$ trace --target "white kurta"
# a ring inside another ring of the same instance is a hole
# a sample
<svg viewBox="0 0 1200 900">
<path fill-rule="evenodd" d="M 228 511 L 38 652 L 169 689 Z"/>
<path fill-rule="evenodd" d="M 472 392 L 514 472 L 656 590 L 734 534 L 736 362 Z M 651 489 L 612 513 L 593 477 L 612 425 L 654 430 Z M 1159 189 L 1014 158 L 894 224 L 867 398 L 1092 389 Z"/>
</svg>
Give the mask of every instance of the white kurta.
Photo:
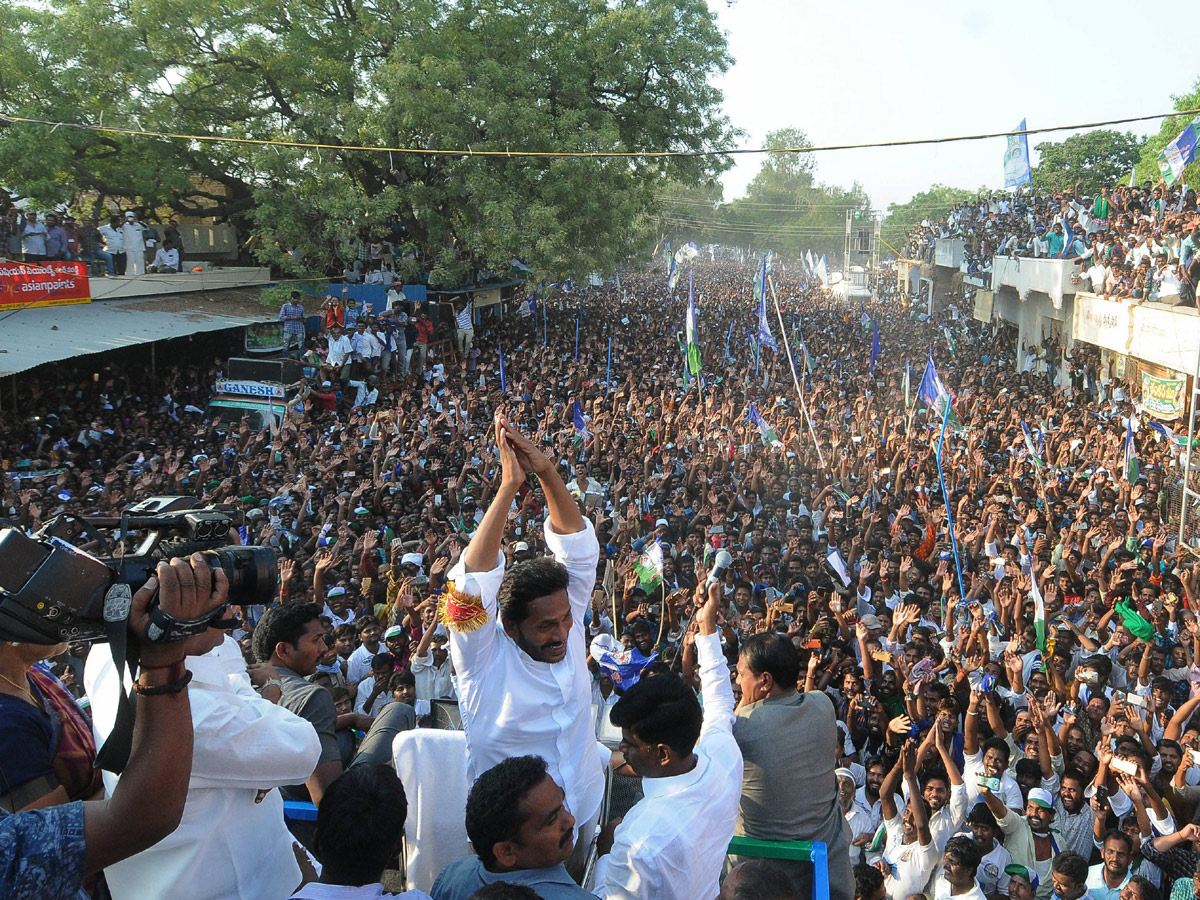
<svg viewBox="0 0 1200 900">
<path fill-rule="evenodd" d="M 615 831 L 612 851 L 600 859 L 594 877 L 597 895 L 606 900 L 705 900 L 719 895 L 719 878 L 736 825 L 743 779 L 743 756 L 733 736 L 734 702 L 728 665 L 722 653 L 719 634 L 696 636 L 704 715 L 701 734 L 695 748 L 697 763 L 692 771 L 682 775 L 643 780 L 644 798 L 635 805 Z"/>
<path fill-rule="evenodd" d="M 145 238 L 143 226 L 139 223 L 127 220 L 121 229 L 125 251 L 127 255 L 127 261 L 126 276 L 137 276 L 145 273 Z"/>
<path fill-rule="evenodd" d="M 591 676 L 586 664 L 587 652 L 584 620 L 595 581 L 599 547 L 592 523 L 585 520 L 584 531 L 560 536 L 546 522 L 545 537 L 550 550 L 569 572 L 568 596 L 573 617 L 565 659 L 552 664 L 532 660 L 505 632 L 497 614 L 497 595 L 505 570 L 505 558 L 499 553 L 495 567 L 485 572 L 466 573 L 462 556 L 448 575 L 459 591 L 480 597 L 489 620 L 475 631 L 450 631 L 450 648 L 468 750 L 468 781 L 473 784 L 480 774 L 511 756 L 538 755 L 547 761 L 550 775 L 566 794 L 566 805 L 581 828 L 598 815 L 604 794 L 604 770 L 591 721 Z"/>
<path fill-rule="evenodd" d="M 276 787 L 304 782 L 315 768 L 321 751 L 316 732 L 309 722 L 260 697 L 252 688 L 238 644 L 228 635 L 222 645 L 201 656 L 188 656 L 186 663 L 194 675 L 188 689 L 195 735 L 192 771 L 182 821 L 177 829 L 153 847 L 105 869 L 114 900 L 224 900 L 232 897 L 287 898 L 300 883 L 301 873 L 292 850 L 292 838 L 284 823 L 282 797 Z M 85 683 L 92 706 L 97 743 L 101 744 L 113 726 L 116 714 L 117 676 L 108 646 L 100 644 L 89 655 L 85 670 Z M 105 787 L 110 797 L 118 779 L 112 773 L 104 772 Z M 260 791 L 269 791 L 260 801 Z"/>
</svg>

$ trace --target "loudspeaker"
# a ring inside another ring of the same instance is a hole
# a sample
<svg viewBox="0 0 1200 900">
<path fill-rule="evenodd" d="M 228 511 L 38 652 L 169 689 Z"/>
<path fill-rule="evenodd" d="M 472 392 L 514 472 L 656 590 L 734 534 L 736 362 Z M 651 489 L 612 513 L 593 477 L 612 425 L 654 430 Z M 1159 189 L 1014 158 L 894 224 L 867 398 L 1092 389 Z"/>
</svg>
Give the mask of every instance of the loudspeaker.
<svg viewBox="0 0 1200 900">
<path fill-rule="evenodd" d="M 453 304 L 449 302 L 429 302 L 429 315 L 434 327 L 432 340 L 454 340 L 454 311 Z"/>
<path fill-rule="evenodd" d="M 302 375 L 302 366 L 298 360 L 290 359 L 271 359 L 231 358 L 228 362 L 226 376 L 230 380 L 263 381 L 290 384 L 299 380 Z"/>
</svg>

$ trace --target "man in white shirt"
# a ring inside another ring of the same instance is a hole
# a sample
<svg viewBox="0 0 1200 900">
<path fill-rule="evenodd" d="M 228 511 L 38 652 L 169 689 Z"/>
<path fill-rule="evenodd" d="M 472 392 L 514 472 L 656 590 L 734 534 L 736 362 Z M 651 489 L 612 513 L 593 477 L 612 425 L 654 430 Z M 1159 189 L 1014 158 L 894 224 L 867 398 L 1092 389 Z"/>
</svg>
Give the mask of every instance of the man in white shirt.
<svg viewBox="0 0 1200 900">
<path fill-rule="evenodd" d="M 708 597 L 696 617 L 699 627 L 694 643 L 699 665 L 703 711 L 689 686 L 671 674 L 639 680 L 612 708 L 609 720 L 622 731 L 621 749 L 626 761 L 643 780 L 644 795 L 613 832 L 611 851 L 601 857 L 595 869 L 595 893 L 606 900 L 687 900 L 715 897 L 719 892 L 719 878 L 737 820 L 743 774 L 743 755 L 733 736 L 735 700 L 717 626 L 718 611 L 723 601 L 723 589 L 718 582 L 697 589 Z"/>
<path fill-rule="evenodd" d="M 369 615 L 359 617 L 355 623 L 357 632 L 361 643 L 347 658 L 346 680 L 352 684 L 358 683 L 370 673 L 372 661 L 376 655 L 388 651 L 381 643 L 383 630 L 377 618 Z"/>
<path fill-rule="evenodd" d="M 566 805 L 582 835 L 577 843 L 586 848 L 603 799 L 604 771 L 590 717 L 591 677 L 587 668 L 584 620 L 595 578 L 600 549 L 592 524 L 583 518 L 549 458 L 500 416 L 495 426 L 502 471 L 499 489 L 465 551 L 448 575 L 452 583 L 443 603 L 442 622 L 447 626 L 468 750 L 467 777 L 472 783 L 481 773 L 511 756 L 537 755 L 546 760 L 552 779 L 566 791 Z M 540 479 L 548 510 L 544 536 L 554 558 L 540 558 L 516 564 L 508 572 L 501 546 L 512 504 L 529 473 Z"/>
<path fill-rule="evenodd" d="M 113 256 L 113 269 L 115 275 L 123 275 L 126 267 L 126 256 L 124 250 L 124 240 L 121 228 L 120 218 L 114 215 L 110 217 L 108 224 L 99 226 L 97 230 L 103 239 L 105 251 Z"/>
<path fill-rule="evenodd" d="M 309 722 L 275 704 L 281 696 L 279 678 L 271 666 L 256 665 L 249 674 L 238 643 L 214 627 L 188 640 L 186 665 L 193 675 L 189 688 L 195 739 L 191 780 L 180 827 L 153 847 L 104 870 L 114 900 L 154 900 L 166 896 L 188 900 L 246 897 L 281 900 L 297 888 L 303 878 L 284 821 L 280 786 L 304 781 L 314 770 L 321 751 L 317 734 Z M 114 727 L 120 683 L 108 646 L 99 645 L 90 653 L 84 674 L 97 742 L 102 743 Z M 105 787 L 111 796 L 119 777 L 105 771 Z"/>
<path fill-rule="evenodd" d="M 335 324 L 330 326 L 327 347 L 326 365 L 331 369 L 333 375 L 344 384 L 348 381 L 351 373 L 350 359 L 352 352 L 351 338 L 344 334 L 341 326 Z"/>
<path fill-rule="evenodd" d="M 180 261 L 179 252 L 171 240 L 166 240 L 156 251 L 152 267 L 153 271 L 160 274 L 169 274 L 178 273 Z"/>
<path fill-rule="evenodd" d="M 411 659 L 411 669 L 415 679 L 416 699 L 424 701 L 439 699 L 453 699 L 455 694 L 448 649 L 448 637 L 442 625 L 426 629 Z"/>
</svg>

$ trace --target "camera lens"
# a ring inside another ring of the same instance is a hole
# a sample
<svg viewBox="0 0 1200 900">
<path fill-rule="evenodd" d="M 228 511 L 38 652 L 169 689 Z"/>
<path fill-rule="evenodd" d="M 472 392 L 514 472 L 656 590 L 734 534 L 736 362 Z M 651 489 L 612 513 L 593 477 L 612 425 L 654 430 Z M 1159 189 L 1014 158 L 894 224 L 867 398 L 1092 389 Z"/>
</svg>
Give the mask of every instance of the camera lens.
<svg viewBox="0 0 1200 900">
<path fill-rule="evenodd" d="M 276 554 L 272 548 L 257 546 L 228 546 L 219 549 L 203 552 L 204 556 L 213 570 L 219 567 L 224 570 L 229 583 L 228 602 L 233 605 L 270 605 L 274 600 L 278 582 Z"/>
</svg>

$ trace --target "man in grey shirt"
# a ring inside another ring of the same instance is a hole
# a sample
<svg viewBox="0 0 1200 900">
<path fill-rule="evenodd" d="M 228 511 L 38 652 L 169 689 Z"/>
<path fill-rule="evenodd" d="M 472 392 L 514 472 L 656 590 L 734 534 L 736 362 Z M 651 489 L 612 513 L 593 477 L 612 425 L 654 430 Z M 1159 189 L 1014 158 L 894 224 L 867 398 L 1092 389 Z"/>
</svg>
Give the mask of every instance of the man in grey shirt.
<svg viewBox="0 0 1200 900">
<path fill-rule="evenodd" d="M 481 774 L 468 794 L 466 809 L 466 829 L 476 855 L 460 859 L 448 865 L 438 876 L 429 892 L 435 900 L 468 900 L 480 887 L 499 882 L 525 885 L 534 889 L 542 900 L 596 900 L 595 896 L 574 883 L 564 867 L 574 848 L 574 818 L 564 805 L 565 791 L 550 776 L 546 762 L 538 755 L 507 758 Z"/>
<path fill-rule="evenodd" d="M 838 804 L 835 750 L 838 734 L 833 703 L 823 692 L 798 693 L 799 656 L 789 637 L 775 633 L 760 633 L 747 640 L 738 656 L 737 675 L 743 699 L 732 731 L 744 757 L 744 780 L 736 834 L 769 841 L 819 840 L 827 845 L 831 900 L 852 900 L 854 883 L 849 854 L 851 833 Z M 794 879 L 801 897 L 811 896 L 811 863 L 780 861 Z"/>
</svg>

